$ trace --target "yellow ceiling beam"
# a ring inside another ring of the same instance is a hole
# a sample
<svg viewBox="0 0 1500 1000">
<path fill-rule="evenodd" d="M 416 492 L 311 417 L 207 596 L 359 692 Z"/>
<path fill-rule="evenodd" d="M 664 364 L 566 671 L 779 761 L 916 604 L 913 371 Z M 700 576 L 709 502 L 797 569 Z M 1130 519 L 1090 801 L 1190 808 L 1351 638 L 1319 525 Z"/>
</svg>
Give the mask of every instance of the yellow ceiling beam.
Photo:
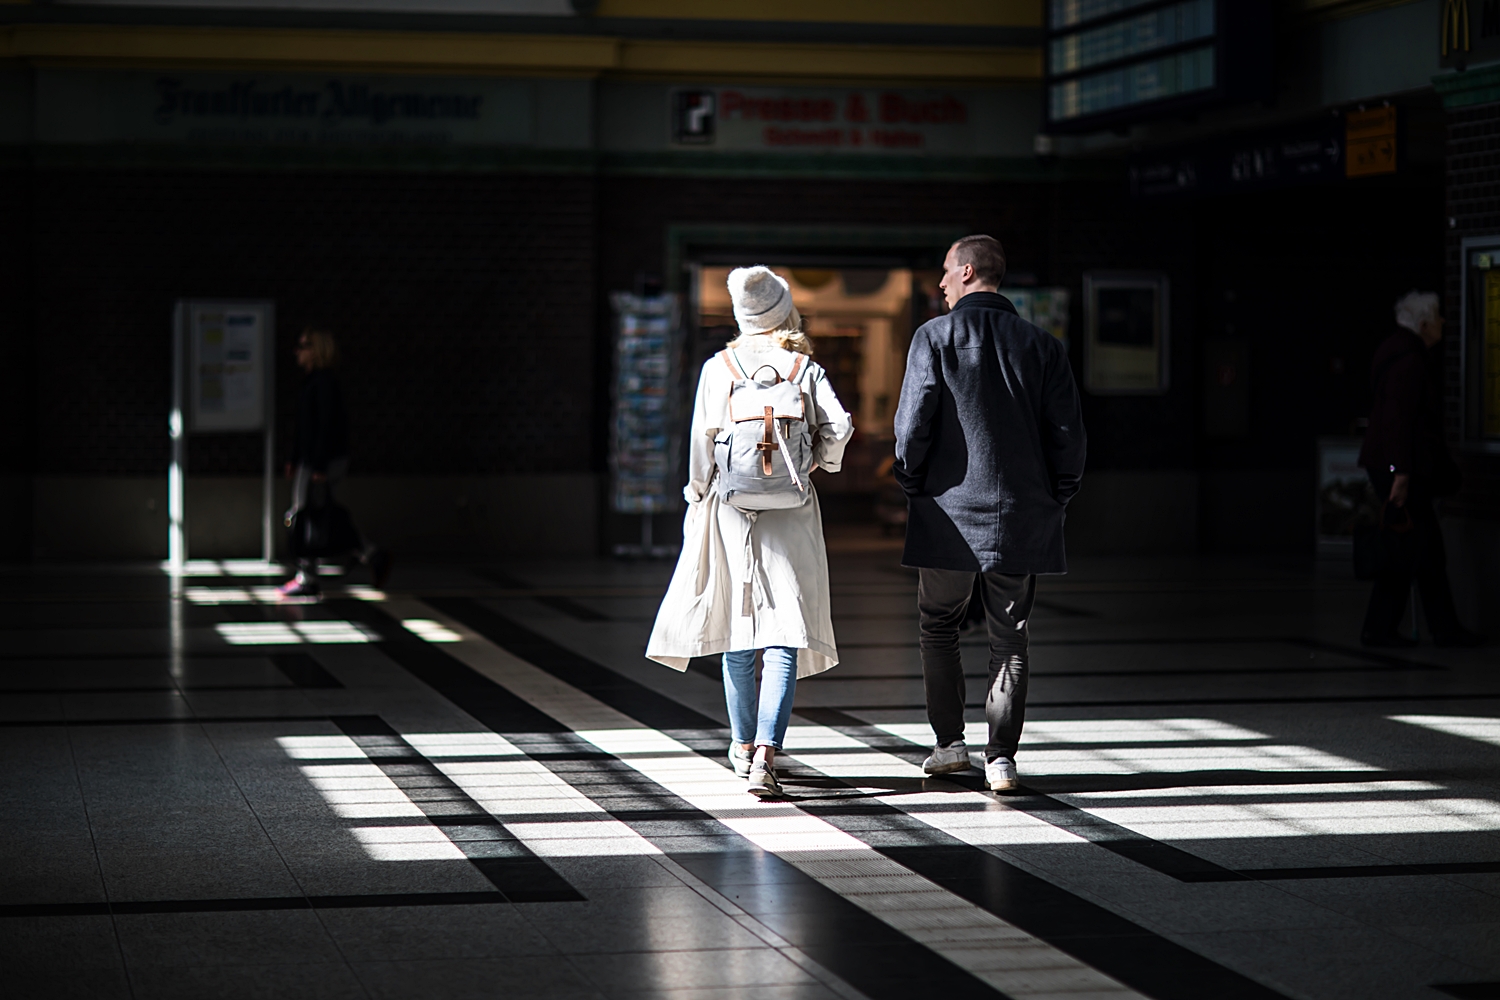
<svg viewBox="0 0 1500 1000">
<path fill-rule="evenodd" d="M 154 68 L 176 66 L 449 74 L 558 74 L 700 78 L 751 77 L 755 78 L 920 80 L 992 82 L 1040 79 L 1042 58 L 1038 49 L 917 46 L 630 40 L 587 36 L 150 26 L 14 25 L 0 28 L 0 59 L 55 65 Z"/>
<path fill-rule="evenodd" d="M 622 44 L 619 73 L 634 75 L 724 78 L 744 77 L 839 78 L 999 81 L 1039 80 L 1042 73 L 1042 56 L 1038 49 L 1007 48 L 1003 49 L 869 45 L 843 45 L 633 41 Z"/>
<path fill-rule="evenodd" d="M 0 57 L 50 63 L 157 66 L 174 65 L 271 66 L 281 68 L 374 68 L 399 72 L 464 72 L 523 71 L 599 73 L 619 63 L 618 42 L 608 38 L 569 36 L 530 36 L 495 34 L 135 26 L 13 25 L 0 31 Z"/>
<path fill-rule="evenodd" d="M 676 19 L 763 21 L 1010 27 L 1041 27 L 1043 23 L 1043 0 L 945 0 L 941 4 L 930 0 L 760 0 L 752 5 L 739 0 L 600 0 L 595 16 Z"/>
</svg>

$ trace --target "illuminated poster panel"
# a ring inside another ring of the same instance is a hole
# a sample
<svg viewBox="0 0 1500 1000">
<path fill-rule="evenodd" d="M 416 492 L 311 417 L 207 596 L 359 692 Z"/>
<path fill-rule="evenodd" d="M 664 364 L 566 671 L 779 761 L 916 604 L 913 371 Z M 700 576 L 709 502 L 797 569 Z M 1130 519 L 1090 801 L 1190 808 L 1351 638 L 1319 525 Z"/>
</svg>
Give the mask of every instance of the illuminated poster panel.
<svg viewBox="0 0 1500 1000">
<path fill-rule="evenodd" d="M 1092 393 L 1104 395 L 1159 394 L 1168 389 L 1169 282 L 1165 275 L 1157 272 L 1092 272 L 1084 275 L 1085 387 Z"/>
<path fill-rule="evenodd" d="M 648 514 L 681 509 L 681 489 L 676 426 L 677 410 L 673 393 L 676 373 L 673 362 L 678 349 L 680 308 L 677 296 L 670 294 L 642 296 L 619 292 L 609 296 L 615 314 L 616 364 L 610 439 L 611 496 L 613 509 L 623 513 Z"/>
<path fill-rule="evenodd" d="M 1069 294 L 1067 289 L 1062 287 L 1049 288 L 1007 288 L 1002 292 L 1014 305 L 1020 318 L 1041 328 L 1066 344 L 1068 340 L 1069 310 Z"/>
<path fill-rule="evenodd" d="M 189 363 L 187 375 L 189 429 L 195 432 L 251 431 L 264 429 L 266 410 L 266 372 L 269 362 L 268 309 L 262 305 L 193 304 L 188 306 Z"/>
</svg>

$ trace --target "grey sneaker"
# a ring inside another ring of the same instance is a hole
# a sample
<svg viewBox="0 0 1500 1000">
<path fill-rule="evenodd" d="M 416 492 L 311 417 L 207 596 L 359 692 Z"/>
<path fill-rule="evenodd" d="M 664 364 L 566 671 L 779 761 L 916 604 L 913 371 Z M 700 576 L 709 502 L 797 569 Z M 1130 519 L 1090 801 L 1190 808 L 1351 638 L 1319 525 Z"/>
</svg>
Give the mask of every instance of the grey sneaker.
<svg viewBox="0 0 1500 1000">
<path fill-rule="evenodd" d="M 762 799 L 774 798 L 783 796 L 783 790 L 775 775 L 774 766 L 769 766 L 762 761 L 754 761 L 751 766 L 748 777 L 748 790 L 750 794 Z"/>
<path fill-rule="evenodd" d="M 1020 785 L 1015 764 L 1011 759 L 1002 757 L 987 763 L 985 769 L 986 783 L 990 791 L 1008 791 L 1018 789 Z"/>
<path fill-rule="evenodd" d="M 753 757 L 753 751 L 748 751 L 739 743 L 731 742 L 728 752 L 728 759 L 736 775 L 740 777 L 746 777 L 750 774 Z"/>
<path fill-rule="evenodd" d="M 931 775 L 940 775 L 967 770 L 972 766 L 965 742 L 960 740 L 945 747 L 935 746 L 931 755 L 927 757 L 923 764 L 923 771 Z"/>
</svg>

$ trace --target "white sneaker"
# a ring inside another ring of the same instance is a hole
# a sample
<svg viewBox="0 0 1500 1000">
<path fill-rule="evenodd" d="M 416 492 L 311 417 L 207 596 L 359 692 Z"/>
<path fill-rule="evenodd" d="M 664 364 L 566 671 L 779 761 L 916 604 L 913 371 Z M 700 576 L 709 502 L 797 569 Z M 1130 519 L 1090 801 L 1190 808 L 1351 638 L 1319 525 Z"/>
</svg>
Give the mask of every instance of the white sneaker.
<svg viewBox="0 0 1500 1000">
<path fill-rule="evenodd" d="M 923 763 L 923 769 L 927 774 L 936 775 L 952 773 L 967 770 L 972 766 L 965 742 L 960 740 L 945 747 L 935 746 L 932 753 Z"/>
<path fill-rule="evenodd" d="M 750 772 L 754 752 L 746 750 L 741 744 L 731 742 L 728 753 L 728 757 L 735 774 L 740 777 L 747 777 Z"/>
<path fill-rule="evenodd" d="M 1015 764 L 1011 759 L 1002 757 L 987 763 L 985 768 L 986 784 L 991 791 L 1005 791 L 1017 789 L 1020 785 Z"/>
</svg>

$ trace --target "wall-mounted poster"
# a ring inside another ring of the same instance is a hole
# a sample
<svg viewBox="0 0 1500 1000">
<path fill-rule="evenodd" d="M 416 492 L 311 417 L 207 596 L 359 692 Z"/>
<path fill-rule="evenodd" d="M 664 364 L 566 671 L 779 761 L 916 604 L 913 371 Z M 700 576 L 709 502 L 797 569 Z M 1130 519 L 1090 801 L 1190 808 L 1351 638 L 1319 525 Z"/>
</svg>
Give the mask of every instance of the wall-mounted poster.
<svg viewBox="0 0 1500 1000">
<path fill-rule="evenodd" d="M 189 359 L 187 376 L 189 429 L 195 432 L 248 431 L 264 429 L 266 376 L 268 358 L 269 307 L 264 304 L 191 303 L 187 306 Z"/>
<path fill-rule="evenodd" d="M 1119 272 L 1097 271 L 1084 275 L 1085 388 L 1099 395 L 1160 394 L 1168 389 L 1169 281 L 1161 272 Z"/>
<path fill-rule="evenodd" d="M 1066 344 L 1068 340 L 1069 308 L 1069 290 L 1061 287 L 1044 287 L 1040 288 L 1006 288 L 1002 293 L 1012 302 L 1021 318 L 1041 328 Z"/>
<path fill-rule="evenodd" d="M 676 423 L 677 412 L 673 392 L 679 332 L 679 303 L 676 295 L 641 296 L 618 292 L 610 295 L 616 322 L 616 364 L 610 458 L 612 477 L 612 507 L 622 513 L 648 514 L 678 510 L 682 502 L 677 456 L 679 444 Z"/>
</svg>

